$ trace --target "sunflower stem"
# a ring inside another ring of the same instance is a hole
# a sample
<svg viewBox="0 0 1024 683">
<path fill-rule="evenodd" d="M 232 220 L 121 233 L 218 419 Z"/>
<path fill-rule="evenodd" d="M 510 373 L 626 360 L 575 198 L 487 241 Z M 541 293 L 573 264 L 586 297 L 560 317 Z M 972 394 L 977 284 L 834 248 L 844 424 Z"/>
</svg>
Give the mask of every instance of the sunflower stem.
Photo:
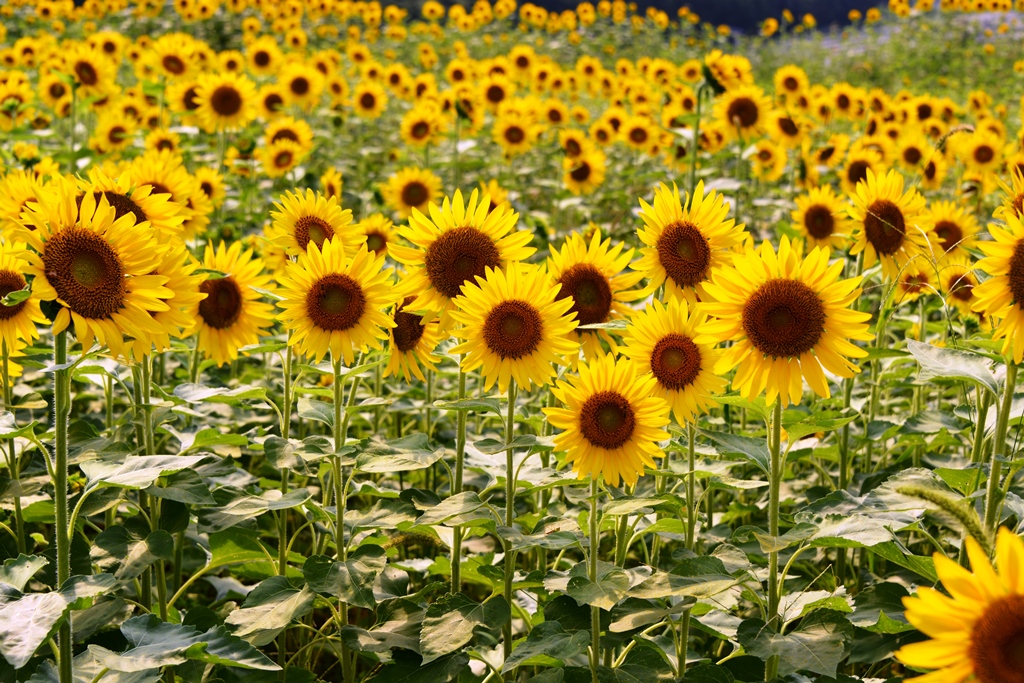
<svg viewBox="0 0 1024 683">
<path fill-rule="evenodd" d="M 700 136 L 700 128 L 702 112 L 702 105 L 704 90 L 703 82 L 697 89 L 696 94 L 696 117 L 694 127 L 693 139 L 691 145 L 691 150 L 692 154 L 689 178 L 689 193 L 692 195 L 696 187 L 696 174 L 699 154 Z"/>
<path fill-rule="evenodd" d="M 778 614 L 780 599 L 779 554 L 775 548 L 779 530 L 781 483 L 783 467 L 781 460 L 781 427 L 782 401 L 780 396 L 775 403 L 769 431 L 769 449 L 770 453 L 769 474 L 769 493 L 768 514 L 769 534 L 773 544 L 773 550 L 769 553 L 768 572 L 768 601 L 766 621 L 770 628 L 779 631 Z M 770 681 L 776 677 L 780 658 L 774 654 L 766 663 L 765 680 Z"/>
<path fill-rule="evenodd" d="M 466 444 L 467 410 L 458 410 L 457 417 L 456 456 L 454 478 L 452 485 L 452 495 L 456 495 L 462 492 L 463 486 L 465 448 Z M 453 530 L 453 541 L 451 555 L 451 593 L 455 594 L 461 591 L 461 562 L 462 530 L 461 526 L 455 526 Z M 462 368 L 460 357 L 458 388 L 458 400 L 464 400 L 466 393 L 466 374 Z"/>
<path fill-rule="evenodd" d="M 971 454 L 971 460 L 974 464 L 983 462 L 984 456 L 985 427 L 987 420 L 987 415 L 992 403 L 992 395 L 980 386 L 977 389 L 977 412 Z"/>
<path fill-rule="evenodd" d="M 985 524 L 989 533 L 994 535 L 999 521 L 1002 500 L 1000 485 L 1002 462 L 1006 449 L 1007 433 L 1010 410 L 1012 406 L 1018 368 L 1009 356 L 1006 360 L 1006 374 L 1004 391 L 994 434 L 988 486 L 985 501 Z"/>
<path fill-rule="evenodd" d="M 506 499 L 505 526 L 511 528 L 514 522 L 515 510 L 516 474 L 515 470 L 512 443 L 514 435 L 514 415 L 517 393 L 516 379 L 511 379 L 508 389 L 508 397 L 507 418 L 505 428 L 506 484 Z M 511 543 L 506 543 L 504 550 L 504 597 L 510 609 L 509 617 L 504 627 L 503 649 L 504 659 L 508 660 L 512 651 L 512 627 L 513 583 L 515 568 L 515 552 L 511 547 Z M 514 680 L 515 672 L 511 670 L 506 676 L 506 680 Z"/>
<path fill-rule="evenodd" d="M 598 496 L 599 492 L 597 478 L 592 476 L 591 481 L 589 525 L 589 535 L 588 578 L 596 586 L 597 580 L 599 545 L 600 544 L 598 514 Z M 598 668 L 600 653 L 600 607 L 591 604 L 591 650 L 589 659 L 592 677 L 592 683 L 598 683 Z"/>
<path fill-rule="evenodd" d="M 687 522 L 685 546 L 687 550 L 693 551 L 695 547 L 695 533 L 697 518 L 697 504 L 695 480 L 695 425 L 689 422 L 687 426 L 688 442 L 688 473 L 686 486 L 687 490 L 686 500 L 687 508 Z"/>
<path fill-rule="evenodd" d="M 54 404 L 55 444 L 54 483 L 55 523 L 57 574 L 56 587 L 60 588 L 70 577 L 70 546 L 73 530 L 68 528 L 69 517 L 68 500 L 68 426 L 70 410 L 70 373 L 67 365 L 67 332 L 63 331 L 54 336 L 54 362 L 59 368 L 54 373 Z M 58 660 L 60 683 L 73 683 L 72 611 L 68 611 L 59 629 L 58 638 L 59 655 Z"/>
</svg>

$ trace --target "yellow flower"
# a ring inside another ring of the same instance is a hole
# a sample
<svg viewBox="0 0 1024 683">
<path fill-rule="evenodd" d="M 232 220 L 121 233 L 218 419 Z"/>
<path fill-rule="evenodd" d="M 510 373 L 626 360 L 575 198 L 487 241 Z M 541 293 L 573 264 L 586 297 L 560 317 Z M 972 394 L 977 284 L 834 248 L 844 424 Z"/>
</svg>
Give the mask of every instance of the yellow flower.
<svg viewBox="0 0 1024 683">
<path fill-rule="evenodd" d="M 311 243 L 321 248 L 326 240 L 337 240 L 337 247 L 347 249 L 350 254 L 355 252 L 356 240 L 348 235 L 348 228 L 352 221 L 352 211 L 341 208 L 339 200 L 335 197 L 328 198 L 307 188 L 305 194 L 286 192 L 274 205 L 277 210 L 271 212 L 273 223 L 273 241 L 290 255 L 297 255 L 307 250 Z"/>
<path fill-rule="evenodd" d="M 828 248 L 843 248 L 849 240 L 852 225 L 848 219 L 845 203 L 835 193 L 830 185 L 811 188 L 807 193 L 796 198 L 797 209 L 791 215 L 794 224 L 808 241 L 809 245 Z"/>
<path fill-rule="evenodd" d="M 412 376 L 422 381 L 427 381 L 419 364 L 431 370 L 436 369 L 436 364 L 442 359 L 432 353 L 445 336 L 438 317 L 425 322 L 424 317 L 406 309 L 416 298 L 410 296 L 405 298 L 394 310 L 393 318 L 395 326 L 389 330 L 389 358 L 383 372 L 384 377 L 401 374 L 407 383 Z"/>
<path fill-rule="evenodd" d="M 563 184 L 575 195 L 591 194 L 604 182 L 606 173 L 606 155 L 599 150 L 593 150 L 586 150 L 575 156 L 567 156 L 563 161 Z"/>
<path fill-rule="evenodd" d="M 965 542 L 973 573 L 940 553 L 934 555 L 935 570 L 949 595 L 929 587 L 920 587 L 916 596 L 903 598 L 906 620 L 932 639 L 903 646 L 896 654 L 896 659 L 909 666 L 936 671 L 910 680 L 926 683 L 961 683 L 965 681 L 980 683 L 1017 683 L 1024 679 L 1017 656 L 1024 620 L 1024 541 L 1008 529 L 1000 528 L 997 538 L 995 567 L 975 540 L 969 536 Z"/>
<path fill-rule="evenodd" d="M 38 295 L 31 296 L 11 306 L 0 305 L 0 337 L 6 345 L 9 353 L 40 336 L 35 324 L 45 324 L 49 321 L 41 312 Z M 10 294 L 24 289 L 28 286 L 24 274 L 29 272 L 29 262 L 26 257 L 24 244 L 7 242 L 0 244 L 0 300 Z"/>
<path fill-rule="evenodd" d="M 839 377 L 850 377 L 860 370 L 845 357 L 862 358 L 868 354 L 848 340 L 869 340 L 868 323 L 870 314 L 849 309 L 861 292 L 859 277 L 842 280 L 843 260 L 828 264 L 829 250 L 816 248 L 802 259 L 784 235 L 777 252 L 767 240 L 758 249 L 736 257 L 734 265 L 715 269 L 712 282 L 704 285 L 701 310 L 718 319 L 706 323 L 695 341 L 699 343 L 735 342 L 722 355 L 714 370 L 721 375 L 736 369 L 732 385 L 751 401 L 766 391 L 766 402 L 772 404 L 778 398 L 786 405 L 800 402 L 805 379 L 814 392 L 821 397 L 830 397 L 828 382 L 822 368 Z"/>
<path fill-rule="evenodd" d="M 279 280 L 282 298 L 280 318 L 285 328 L 292 332 L 289 343 L 297 345 L 299 352 L 320 362 L 329 351 L 333 360 L 352 366 L 356 352 L 382 348 L 381 341 L 389 336 L 387 330 L 396 324 L 386 310 L 395 300 L 392 284 L 393 269 L 383 269 L 384 257 L 374 255 L 363 246 L 349 259 L 345 259 L 345 252 L 339 240 L 325 240 L 322 250 L 313 244 L 294 262 L 289 262 Z"/>
<path fill-rule="evenodd" d="M 388 178 L 387 182 L 380 186 L 381 193 L 386 204 L 398 213 L 403 218 L 408 218 L 414 210 L 424 212 L 439 196 L 441 188 L 441 179 L 430 170 L 413 167 L 407 167 L 400 170 Z"/>
<path fill-rule="evenodd" d="M 986 256 L 977 263 L 977 268 L 987 273 L 991 277 L 973 289 L 975 301 L 973 305 L 974 310 L 999 319 L 999 323 L 993 333 L 993 339 L 1003 339 L 1002 354 L 1012 353 L 1015 362 L 1019 364 L 1024 357 L 1024 225 L 1018 217 L 1004 214 L 1005 228 L 993 223 L 988 226 L 992 241 L 980 241 L 977 246 Z"/>
<path fill-rule="evenodd" d="M 656 380 L 651 374 L 637 376 L 632 361 L 605 355 L 579 367 L 579 374 L 557 384 L 551 391 L 565 407 L 547 407 L 543 409 L 550 423 L 563 431 L 555 436 L 555 449 L 565 452 L 579 478 L 602 476 L 607 485 L 618 486 L 620 481 L 632 486 L 648 467 L 655 467 L 654 458 L 664 456 L 659 443 L 670 439 L 664 428 L 669 422 L 670 404 L 656 394 Z"/>
<path fill-rule="evenodd" d="M 870 268 L 880 260 L 885 277 L 895 279 L 900 268 L 916 255 L 928 252 L 931 227 L 926 209 L 925 199 L 913 188 L 904 192 L 904 178 L 898 171 L 890 170 L 886 175 L 877 175 L 868 169 L 866 181 L 858 184 L 852 197 L 853 205 L 847 209 L 855 224 L 853 237 L 855 242 L 850 253 L 855 255 L 865 251 L 864 268 Z"/>
<path fill-rule="evenodd" d="M 247 77 L 229 73 L 220 75 L 209 75 L 201 78 L 195 92 L 198 106 L 195 112 L 197 118 L 204 129 L 209 132 L 225 130 L 238 130 L 256 117 L 256 93 L 255 86 Z"/>
</svg>

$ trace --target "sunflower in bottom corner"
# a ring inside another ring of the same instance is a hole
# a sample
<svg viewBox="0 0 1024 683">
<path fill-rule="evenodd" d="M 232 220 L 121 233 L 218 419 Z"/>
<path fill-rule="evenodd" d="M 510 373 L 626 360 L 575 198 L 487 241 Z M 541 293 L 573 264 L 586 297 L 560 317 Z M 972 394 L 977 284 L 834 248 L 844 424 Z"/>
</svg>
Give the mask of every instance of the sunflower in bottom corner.
<svg viewBox="0 0 1024 683">
<path fill-rule="evenodd" d="M 632 361 L 606 355 L 580 367 L 578 375 L 557 383 L 551 392 L 565 407 L 544 407 L 544 412 L 551 424 L 564 431 L 555 436 L 555 449 L 567 453 L 567 458 L 579 478 L 603 476 L 605 484 L 618 487 L 620 480 L 632 486 L 648 467 L 655 467 L 654 457 L 663 457 L 663 451 L 659 444 L 670 439 L 664 427 L 669 424 L 670 404 L 656 394 L 656 380 L 651 374 L 637 376 Z"/>
<path fill-rule="evenodd" d="M 279 279 L 282 311 L 280 318 L 285 329 L 292 331 L 290 343 L 297 345 L 300 352 L 319 363 L 329 351 L 336 362 L 343 360 L 349 367 L 354 363 L 356 350 L 380 349 L 395 323 L 386 310 L 394 303 L 392 269 L 383 269 L 384 258 L 367 251 L 365 244 L 349 259 L 345 259 L 345 251 L 340 239 L 324 240 L 322 250 L 312 241 L 296 262 L 289 262 Z"/>
<path fill-rule="evenodd" d="M 900 662 L 915 668 L 936 670 L 911 680 L 922 683 L 1024 683 L 1024 541 L 1009 529 L 1001 528 L 996 539 L 995 568 L 974 538 L 966 538 L 967 552 L 973 572 L 937 552 L 934 558 L 936 571 L 949 595 L 927 587 L 919 588 L 916 596 L 903 598 L 906 620 L 932 639 L 903 646 L 895 655 Z"/>
</svg>

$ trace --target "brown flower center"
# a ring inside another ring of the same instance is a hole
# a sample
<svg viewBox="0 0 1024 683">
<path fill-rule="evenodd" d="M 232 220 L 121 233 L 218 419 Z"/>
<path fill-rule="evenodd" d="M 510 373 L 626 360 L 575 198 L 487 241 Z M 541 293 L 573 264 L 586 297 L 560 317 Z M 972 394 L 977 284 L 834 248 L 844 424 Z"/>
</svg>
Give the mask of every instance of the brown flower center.
<svg viewBox="0 0 1024 683">
<path fill-rule="evenodd" d="M 387 248 L 387 239 L 381 232 L 371 232 L 367 234 L 366 239 L 367 248 L 372 251 L 378 254 L 382 253 Z"/>
<path fill-rule="evenodd" d="M 273 143 L 282 140 L 287 140 L 298 143 L 299 141 L 298 135 L 292 130 L 287 128 L 280 129 L 272 137 L 270 142 Z"/>
<path fill-rule="evenodd" d="M 711 263 L 711 250 L 707 239 L 696 226 L 688 222 L 674 222 L 666 226 L 657 243 L 659 260 L 669 277 L 680 287 L 694 287 L 705 279 Z"/>
<path fill-rule="evenodd" d="M 61 300 L 74 312 L 83 317 L 93 319 L 107 318 L 121 308 L 126 292 L 124 273 L 120 259 L 109 243 L 97 234 L 82 228 L 75 227 L 55 233 L 45 244 L 42 257 L 47 279 L 56 291 Z"/>
<path fill-rule="evenodd" d="M 850 183 L 855 185 L 866 180 L 869 167 L 869 163 L 861 160 L 853 160 L 848 166 L 846 172 L 847 178 Z"/>
<path fill-rule="evenodd" d="M 592 170 L 589 162 L 584 160 L 570 172 L 570 176 L 575 182 L 580 183 L 587 181 L 590 178 Z"/>
<path fill-rule="evenodd" d="M 500 85 L 490 85 L 486 92 L 486 96 L 489 102 L 493 104 L 497 104 L 501 102 L 505 99 L 505 91 Z"/>
<path fill-rule="evenodd" d="M 411 135 L 414 139 L 419 140 L 423 139 L 428 136 L 430 132 L 430 128 L 429 124 L 423 121 L 419 121 L 414 123 L 410 130 Z"/>
<path fill-rule="evenodd" d="M 676 333 L 670 333 L 661 338 L 655 346 L 651 354 L 651 367 L 652 373 L 662 386 L 673 391 L 682 390 L 694 382 L 702 368 L 702 360 L 700 350 L 690 338 L 684 335 Z"/>
<path fill-rule="evenodd" d="M 323 331 L 341 331 L 349 329 L 356 325 L 365 311 L 366 301 L 362 288 L 357 281 L 345 274 L 332 274 L 321 277 L 311 288 L 306 298 L 307 312 L 313 323 Z"/>
<path fill-rule="evenodd" d="M 394 318 L 396 325 L 392 332 L 395 346 L 400 352 L 407 352 L 414 349 L 424 333 L 425 327 L 422 323 L 422 316 L 402 310 L 413 301 L 416 297 L 407 297 L 396 312 Z"/>
<path fill-rule="evenodd" d="M 950 277 L 948 287 L 951 295 L 958 300 L 966 302 L 971 301 L 973 297 L 973 291 L 974 285 L 969 276 L 970 275 L 957 273 Z"/>
<path fill-rule="evenodd" d="M 66 92 L 66 88 L 64 84 L 60 82 L 55 82 L 50 85 L 48 90 L 50 95 L 53 99 L 58 99 L 64 96 Z"/>
<path fill-rule="evenodd" d="M 916 166 L 921 160 L 923 156 L 921 150 L 916 147 L 908 147 L 903 152 L 903 158 L 906 163 L 911 166 Z"/>
<path fill-rule="evenodd" d="M 377 104 L 377 100 L 375 96 L 371 93 L 367 92 L 362 94 L 359 100 L 361 108 L 365 110 L 373 110 Z"/>
<path fill-rule="evenodd" d="M 611 310 L 613 299 L 610 284 L 607 277 L 591 264 L 580 263 L 567 269 L 557 281 L 562 285 L 556 299 L 572 298 L 574 303 L 570 311 L 575 312 L 580 325 L 595 324 L 605 322 Z"/>
<path fill-rule="evenodd" d="M 868 207 L 864 221 L 866 238 L 880 255 L 887 256 L 894 254 L 902 247 L 905 237 L 905 220 L 902 212 L 898 206 L 889 200 L 877 200 Z"/>
<path fill-rule="evenodd" d="M 271 60 L 270 54 L 267 51 L 262 50 L 255 52 L 254 58 L 254 62 L 258 67 L 262 68 L 266 68 L 270 64 Z"/>
<path fill-rule="evenodd" d="M 425 184 L 418 180 L 414 180 L 406 184 L 401 191 L 401 200 L 404 205 L 410 207 L 422 207 L 429 199 L 429 190 Z"/>
<path fill-rule="evenodd" d="M 779 128 L 783 134 L 790 137 L 796 137 L 799 133 L 799 129 L 793 120 L 789 117 L 782 117 L 778 119 L 778 124 Z"/>
<path fill-rule="evenodd" d="M 463 286 L 467 281 L 474 282 L 476 277 L 484 277 L 486 268 L 497 268 L 500 264 L 500 254 L 493 241 L 483 233 L 474 228 L 466 226 L 448 231 L 437 238 L 428 248 L 425 255 L 425 265 L 429 279 L 436 290 L 448 298 L 453 298 L 459 295 Z"/>
<path fill-rule="evenodd" d="M 525 132 L 519 125 L 511 125 L 506 130 L 504 135 L 506 140 L 511 144 L 520 144 L 525 140 L 526 136 Z"/>
<path fill-rule="evenodd" d="M 1008 273 L 1008 285 L 1014 299 L 1014 303 L 1019 305 L 1024 303 L 1024 238 L 1016 243 L 1012 257 L 1010 259 Z"/>
<path fill-rule="evenodd" d="M 799 88 L 799 83 L 797 79 L 792 76 L 787 76 L 783 81 L 783 85 L 785 89 L 791 92 L 796 92 Z"/>
<path fill-rule="evenodd" d="M 1024 683 L 1024 595 L 1009 595 L 991 603 L 973 627 L 970 639 L 969 657 L 973 666 L 975 679 L 980 683 Z"/>
<path fill-rule="evenodd" d="M 820 298 L 810 287 L 800 281 L 787 279 L 773 279 L 764 283 L 751 295 L 743 309 L 742 325 L 752 345 L 765 356 L 776 358 L 790 358 L 800 356 L 812 350 L 823 334 L 826 317 L 824 307 Z"/>
<path fill-rule="evenodd" d="M 634 411 L 626 398 L 616 391 L 603 391 L 594 394 L 584 403 L 580 415 L 580 429 L 583 436 L 594 446 L 611 450 L 618 448 L 628 442 L 636 426 Z"/>
<path fill-rule="evenodd" d="M 13 292 L 24 289 L 26 285 L 26 280 L 22 275 L 14 271 L 4 270 L 0 272 L 0 299 Z M 0 303 L 0 320 L 8 320 L 18 315 L 27 304 L 27 300 L 23 300 L 11 306 L 6 306 Z"/>
<path fill-rule="evenodd" d="M 99 78 L 98 74 L 94 66 L 88 62 L 84 61 L 79 61 L 74 66 L 74 71 L 79 80 L 83 85 L 88 86 L 94 85 L 98 82 Z"/>
<path fill-rule="evenodd" d="M 539 312 L 532 304 L 519 300 L 506 300 L 494 306 L 488 314 L 484 322 L 483 331 L 484 340 L 488 348 L 502 359 L 518 359 L 533 353 L 538 347 L 542 339 L 543 325 Z"/>
<path fill-rule="evenodd" d="M 940 240 L 940 244 L 944 252 L 948 252 L 957 247 L 963 238 L 963 232 L 959 225 L 952 221 L 938 221 L 935 227 L 935 233 Z"/>
<path fill-rule="evenodd" d="M 241 93 L 235 88 L 229 85 L 224 85 L 217 88 L 213 93 L 210 100 L 211 106 L 215 112 L 221 116 L 226 117 L 234 116 L 241 110 L 243 103 Z"/>
<path fill-rule="evenodd" d="M 308 79 L 303 76 L 299 76 L 291 80 L 289 87 L 294 95 L 302 96 L 308 93 L 310 89 L 310 84 Z"/>
<path fill-rule="evenodd" d="M 804 224 L 809 234 L 816 239 L 820 240 L 824 240 L 832 236 L 835 228 L 835 222 L 831 211 L 827 206 L 819 205 L 813 205 L 805 211 Z"/>
<path fill-rule="evenodd" d="M 174 75 L 180 75 L 186 71 L 186 65 L 182 59 L 175 55 L 168 55 L 163 57 L 162 62 L 163 67 L 170 73 Z"/>
<path fill-rule="evenodd" d="M 294 156 L 290 150 L 281 150 L 275 155 L 273 160 L 276 168 L 287 168 L 292 164 Z"/>
<path fill-rule="evenodd" d="M 269 93 L 264 99 L 264 106 L 268 111 L 275 112 L 281 109 L 284 104 L 283 98 L 277 93 Z"/>
<path fill-rule="evenodd" d="M 759 110 L 757 104 L 752 100 L 746 97 L 739 97 L 732 101 L 727 108 L 727 118 L 730 124 L 743 128 L 749 128 L 757 123 L 759 116 Z"/>
<path fill-rule="evenodd" d="M 988 144 L 978 146 L 974 151 L 973 155 L 976 162 L 980 164 L 986 164 L 992 161 L 995 156 L 995 151 Z"/>
<path fill-rule="evenodd" d="M 316 216 L 308 215 L 303 215 L 296 221 L 294 231 L 294 236 L 301 249 L 306 250 L 311 240 L 318 248 L 322 248 L 325 240 L 333 238 L 334 234 L 333 228 L 324 220 Z"/>
<path fill-rule="evenodd" d="M 223 278 L 206 280 L 200 284 L 200 291 L 207 294 L 207 298 L 201 301 L 199 305 L 199 314 L 203 319 L 204 323 L 210 327 L 220 330 L 228 328 L 235 324 L 242 311 L 242 296 L 240 288 L 232 276 L 228 276 Z"/>
</svg>

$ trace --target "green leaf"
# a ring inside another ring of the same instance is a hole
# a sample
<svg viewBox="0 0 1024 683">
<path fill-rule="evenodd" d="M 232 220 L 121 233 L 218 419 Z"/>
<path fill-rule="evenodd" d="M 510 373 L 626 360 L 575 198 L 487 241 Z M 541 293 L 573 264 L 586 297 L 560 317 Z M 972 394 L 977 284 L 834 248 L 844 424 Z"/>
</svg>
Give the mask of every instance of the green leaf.
<svg viewBox="0 0 1024 683">
<path fill-rule="evenodd" d="M 92 486 L 112 486 L 131 489 L 144 489 L 153 485 L 157 479 L 183 470 L 193 468 L 209 456 L 205 455 L 187 456 L 155 455 L 151 456 L 129 456 L 122 462 L 107 462 L 99 460 L 83 462 L 81 468 Z"/>
<path fill-rule="evenodd" d="M 296 590 L 285 576 L 275 576 L 267 579 L 250 592 L 241 608 L 233 611 L 225 618 L 225 623 L 235 627 L 234 634 L 247 640 L 255 646 L 260 647 L 269 644 L 295 619 L 306 615 L 311 611 L 316 594 L 306 586 Z"/>
<path fill-rule="evenodd" d="M 294 508 L 302 505 L 312 497 L 309 491 L 304 488 L 296 489 L 283 494 L 277 489 L 271 489 L 256 495 L 231 487 L 224 487 L 214 492 L 213 496 L 217 503 L 216 507 L 203 508 L 198 511 L 199 530 L 203 532 L 218 532 L 259 516 L 267 512 Z"/>
<path fill-rule="evenodd" d="M 24 302 L 30 298 L 32 293 L 31 286 L 27 285 L 22 289 L 13 291 L 4 296 L 0 301 L 5 307 L 12 307 Z"/>
<path fill-rule="evenodd" d="M 487 454 L 492 454 L 503 453 L 510 448 L 514 450 L 526 449 L 549 450 L 554 449 L 554 442 L 553 437 L 548 437 L 525 434 L 515 437 L 511 443 L 507 447 L 504 441 L 491 438 L 487 438 L 479 440 L 474 443 L 474 447 L 481 452 Z"/>
<path fill-rule="evenodd" d="M 463 652 L 434 660 L 429 663 L 421 661 L 420 656 L 399 652 L 395 652 L 394 663 L 383 667 L 365 681 L 368 683 L 448 683 L 458 677 L 469 665 L 469 656 Z"/>
<path fill-rule="evenodd" d="M 169 561 L 173 559 L 174 541 L 169 532 L 161 530 L 155 531 L 143 538 L 134 535 L 125 526 L 113 526 L 106 529 L 96 536 L 90 554 L 91 560 L 102 569 L 109 571 L 113 570 L 114 577 L 119 581 L 129 581 L 139 576 L 151 565 L 158 560 Z"/>
<path fill-rule="evenodd" d="M 17 557 L 5 560 L 0 569 L 0 583 L 11 585 L 19 591 L 23 591 L 26 584 L 38 571 L 50 563 L 45 557 L 34 555 L 30 556 L 22 554 Z"/>
<path fill-rule="evenodd" d="M 738 454 L 743 456 L 746 460 L 755 465 L 767 475 L 769 471 L 769 452 L 765 439 L 756 439 L 724 432 L 716 432 L 700 430 L 701 434 L 717 444 L 719 452 L 723 454 Z"/>
<path fill-rule="evenodd" d="M 376 603 L 373 593 L 373 580 L 385 567 L 387 560 L 385 551 L 377 545 L 363 545 L 350 554 L 343 563 L 321 555 L 315 555 L 306 560 L 302 568 L 302 573 L 311 589 L 324 595 L 331 596 L 355 606 L 373 609 Z"/>
<path fill-rule="evenodd" d="M 564 662 L 586 651 L 590 642 L 590 633 L 586 631 L 566 632 L 558 622 L 544 622 L 532 628 L 526 638 L 517 644 L 503 666 L 501 672 L 505 673 L 519 666 L 544 664 L 544 661 L 530 661 L 536 658 L 545 657 Z"/>
<path fill-rule="evenodd" d="M 175 437 L 180 442 L 179 453 L 183 454 L 193 450 L 202 449 L 208 449 L 215 446 L 225 445 L 230 446 L 248 446 L 248 439 L 243 434 L 223 433 L 217 428 L 207 428 L 194 431 L 178 431 L 167 425 L 163 425 L 161 430 Z"/>
<path fill-rule="evenodd" d="M 217 626 L 203 633 L 192 627 L 164 622 L 154 615 L 144 615 L 127 620 L 121 627 L 121 631 L 131 647 L 124 652 L 116 653 L 96 645 L 90 645 L 89 650 L 103 666 L 115 671 L 132 672 L 183 664 L 189 660 L 195 660 L 209 664 L 273 671 L 281 668 L 244 640 L 227 632 L 223 626 Z"/>
<path fill-rule="evenodd" d="M 479 626 L 499 625 L 505 623 L 510 615 L 510 608 L 503 596 L 494 596 L 480 605 L 462 593 L 445 596 L 430 605 L 424 618 L 420 638 L 420 647 L 424 665 L 443 656 L 457 651 L 472 640 L 474 629 Z"/>
<path fill-rule="evenodd" d="M 418 433 L 399 439 L 390 441 L 386 443 L 378 440 L 364 439 L 356 450 L 356 469 L 364 473 L 382 473 L 401 472 L 425 469 L 444 457 L 444 449 L 431 449 L 426 434 Z"/>
<path fill-rule="evenodd" d="M 447 498 L 439 504 L 430 508 L 418 518 L 417 523 L 423 525 L 438 525 L 443 524 L 449 526 L 464 525 L 477 520 L 483 519 L 496 521 L 493 514 L 476 492 L 466 491 Z"/>
<path fill-rule="evenodd" d="M 579 563 L 570 570 L 570 574 L 579 573 L 570 578 L 567 585 L 566 594 L 575 599 L 579 605 L 585 604 L 599 607 L 604 610 L 610 610 L 621 598 L 625 596 L 630 587 L 630 580 L 628 574 L 620 568 L 606 563 L 599 563 L 596 581 L 592 581 L 585 575 L 586 569 L 586 563 Z"/>
<path fill-rule="evenodd" d="M 736 637 L 747 653 L 766 661 L 773 656 L 779 656 L 779 673 L 784 675 L 801 671 L 808 671 L 827 676 L 835 677 L 838 665 L 846 653 L 847 641 L 852 640 L 854 629 L 842 614 L 828 610 L 819 610 L 803 619 L 798 629 L 785 634 L 779 634 L 759 619 L 748 619 L 740 624 Z"/>
<path fill-rule="evenodd" d="M 987 389 L 995 397 L 999 392 L 999 385 L 990 368 L 991 361 L 984 356 L 971 352 L 939 347 L 913 340 L 907 339 L 907 348 L 920 364 L 919 381 L 924 382 L 935 380 L 944 381 L 968 381 Z"/>
<path fill-rule="evenodd" d="M 766 421 L 770 418 L 773 407 L 766 404 L 764 398 L 760 396 L 752 402 L 739 395 L 727 395 L 725 396 L 716 396 L 715 400 L 720 403 L 744 409 L 760 418 L 762 421 Z"/>
<path fill-rule="evenodd" d="M 811 434 L 833 431 L 858 419 L 859 415 L 854 414 L 843 417 L 831 417 L 827 415 L 813 415 L 799 422 L 785 425 L 788 442 L 793 443 Z"/>
<path fill-rule="evenodd" d="M 451 411 L 463 410 L 483 413 L 492 412 L 500 416 L 503 415 L 502 410 L 502 405 L 499 399 L 493 398 L 488 398 L 484 399 L 464 399 L 456 401 L 434 401 L 433 406 L 439 409 Z"/>
<path fill-rule="evenodd" d="M 175 387 L 174 396 L 188 403 L 200 403 L 205 402 L 238 405 L 247 400 L 268 400 L 265 387 L 243 386 L 232 389 L 221 387 L 210 387 L 200 384 L 182 384 Z"/>
<path fill-rule="evenodd" d="M 268 553 L 259 542 L 254 532 L 236 528 L 209 534 L 209 543 L 211 554 L 211 558 L 208 565 L 210 568 L 221 567 L 245 563 L 268 562 Z"/>
<path fill-rule="evenodd" d="M 297 402 L 298 414 L 300 418 L 314 420 L 330 426 L 334 425 L 334 405 L 306 397 L 300 397 Z"/>
<path fill-rule="evenodd" d="M 73 683 L 93 683 L 98 679 L 103 683 L 158 683 L 162 677 L 161 671 L 157 669 L 151 669 L 132 673 L 110 671 L 105 669 L 95 658 L 91 652 L 85 651 L 74 657 L 73 672 Z M 39 665 L 26 683 L 61 683 L 58 669 L 55 662 L 51 660 L 46 660 Z M 76 636 L 78 623 L 76 619 Z"/>
<path fill-rule="evenodd" d="M 13 591 L 18 597 L 11 599 L 12 593 L 0 592 L 0 600 L 9 600 L 0 604 L 0 653 L 14 669 L 20 669 L 26 665 L 40 646 L 52 636 L 68 605 L 65 597 L 59 592 L 29 594 L 22 596 L 19 591 Z"/>
<path fill-rule="evenodd" d="M 683 612 L 691 608 L 697 600 L 689 597 L 667 608 L 659 607 L 649 601 L 629 598 L 618 605 L 612 610 L 612 621 L 609 627 L 609 631 L 615 633 L 625 632 L 660 622 L 667 617 Z"/>
<path fill-rule="evenodd" d="M 933 559 L 929 557 L 921 557 L 908 553 L 904 553 L 895 542 L 890 541 L 869 547 L 872 552 L 893 563 L 910 570 L 934 583 L 938 583 L 938 577 L 934 565 Z"/>
<path fill-rule="evenodd" d="M 150 496 L 179 502 L 190 505 L 216 505 L 216 501 L 210 492 L 209 488 L 201 476 L 195 471 L 191 469 L 186 469 L 163 478 L 145 490 Z"/>
<path fill-rule="evenodd" d="M 878 633 L 890 634 L 913 631 L 914 627 L 907 622 L 904 616 L 903 598 L 909 597 L 909 593 L 902 585 L 890 582 L 882 582 L 866 587 L 854 597 L 854 612 L 847 617 L 854 626 Z"/>
</svg>

